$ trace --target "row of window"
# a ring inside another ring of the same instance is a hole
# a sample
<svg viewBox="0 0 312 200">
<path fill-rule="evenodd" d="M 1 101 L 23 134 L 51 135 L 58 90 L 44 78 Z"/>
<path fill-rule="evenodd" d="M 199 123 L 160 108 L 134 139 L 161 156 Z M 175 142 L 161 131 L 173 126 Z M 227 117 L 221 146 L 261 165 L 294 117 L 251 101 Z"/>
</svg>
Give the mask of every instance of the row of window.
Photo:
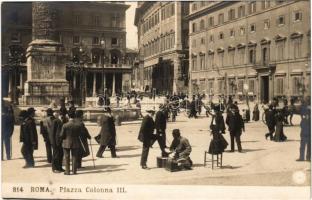
<svg viewBox="0 0 312 200">
<path fill-rule="evenodd" d="M 248 64 L 256 64 L 257 59 L 258 61 L 256 50 L 257 52 L 256 43 L 252 44 L 248 44 L 248 49 L 246 50 L 245 46 L 238 46 L 236 51 L 236 48 L 232 46 L 229 47 L 227 51 L 222 48 L 217 48 L 217 57 L 213 50 L 209 50 L 206 55 L 206 53 L 201 53 L 198 55 L 193 54 L 191 61 L 192 70 L 195 71 L 201 70 L 205 70 L 216 67 L 215 64 L 219 67 L 228 66 L 240 65 L 245 64 L 245 57 L 248 52 Z M 302 37 L 293 38 L 290 42 L 290 46 L 293 50 L 291 58 L 295 59 L 302 58 Z M 276 56 L 275 61 L 281 61 L 287 59 L 285 54 L 286 50 L 285 51 L 286 43 L 286 38 L 276 41 L 275 46 Z M 261 55 L 260 59 L 262 64 L 268 64 L 270 61 L 270 50 L 271 50 L 269 41 L 266 43 L 261 45 Z M 227 53 L 226 57 L 227 59 L 227 63 L 224 62 L 225 52 Z M 308 54 L 310 51 L 310 45 L 308 45 Z M 215 58 L 216 60 L 217 63 L 215 63 Z"/>
<path fill-rule="evenodd" d="M 276 24 L 277 26 L 281 26 L 285 24 L 285 17 L 286 16 L 282 15 L 280 16 L 279 16 L 276 22 Z M 270 21 L 269 19 L 265 19 L 263 22 L 263 29 L 268 30 L 270 27 Z M 300 12 L 295 12 L 295 16 L 297 16 L 295 19 L 296 23 L 297 22 L 302 20 L 302 13 Z M 254 23 L 249 25 L 249 30 L 251 33 L 255 33 L 256 31 L 256 24 Z M 240 26 L 242 27 L 239 27 L 239 36 L 244 36 L 246 31 L 244 26 Z M 229 30 L 229 37 L 234 38 L 236 33 L 234 28 Z M 226 37 L 225 36 L 224 32 L 220 31 L 218 35 L 218 39 L 222 40 Z M 209 40 L 209 42 L 214 42 L 214 35 L 210 35 Z M 196 41 L 195 38 L 192 42 L 192 47 L 196 47 Z M 201 38 L 201 40 L 200 44 L 205 44 L 205 39 L 203 38 Z"/>
<path fill-rule="evenodd" d="M 171 4 L 167 4 L 160 9 L 162 10 L 158 10 L 156 11 L 148 17 L 144 23 L 143 21 L 142 30 L 143 34 L 145 33 L 152 28 L 158 24 L 159 24 L 160 20 L 159 19 L 159 15 L 161 12 L 161 20 L 164 20 L 174 15 L 175 13 L 175 4 L 173 3 L 169 3 Z"/>
<path fill-rule="evenodd" d="M 143 46 L 144 57 L 146 57 L 154 55 L 166 50 L 174 48 L 175 40 L 175 34 L 176 33 L 172 32 L 171 33 L 164 36 L 159 39 L 157 39 Z"/>
<path fill-rule="evenodd" d="M 243 94 L 244 90 L 243 86 L 245 82 L 244 78 L 240 78 L 235 81 L 235 78 L 228 78 L 227 84 L 228 94 L 231 95 L 239 94 Z M 303 91 L 302 85 L 304 84 L 301 76 L 292 76 L 291 79 L 291 91 L 293 96 L 297 96 L 302 95 Z M 286 90 L 285 83 L 285 76 L 276 76 L 275 79 L 275 95 L 285 95 Z M 199 91 L 209 91 L 210 94 L 214 94 L 214 87 L 215 81 L 213 80 L 208 80 L 206 85 L 206 80 L 199 80 L 198 88 L 199 86 Z M 222 79 L 216 81 L 217 85 L 217 89 L 216 94 L 225 93 L 225 81 L 226 80 Z M 256 90 L 255 89 L 255 84 L 256 80 L 254 78 L 252 79 L 248 79 L 248 92 L 252 92 L 255 94 Z M 310 87 L 309 85 L 308 83 L 308 87 Z"/>
<path fill-rule="evenodd" d="M 209 27 L 213 27 L 214 25 L 214 17 L 209 17 L 208 20 L 208 26 L 206 27 L 205 19 L 201 19 L 199 23 L 199 28 L 197 25 L 198 25 L 196 22 L 194 22 L 192 24 L 192 32 L 195 32 L 204 30 Z M 302 21 L 302 12 L 298 10 L 297 10 L 293 12 L 293 21 L 295 22 Z M 276 25 L 278 26 L 285 25 L 285 15 L 280 15 L 276 20 Z M 229 12 L 228 17 L 229 15 L 229 21 L 235 19 L 235 11 L 234 9 L 230 9 Z M 220 25 L 224 23 L 224 14 L 222 13 L 221 12 L 218 16 L 218 25 Z M 266 19 L 264 23 L 264 29 L 268 29 L 269 27 L 269 19 Z M 250 26 L 250 30 L 251 32 L 255 32 L 256 30 L 256 25 L 255 24 L 251 24 Z M 241 17 L 245 16 L 244 11 L 242 11 L 238 16 Z M 245 8 L 241 6 L 239 8 L 240 11 L 240 8 Z"/>
<path fill-rule="evenodd" d="M 101 17 L 97 15 L 92 15 L 89 17 L 89 21 L 84 21 L 87 20 L 86 16 L 76 15 L 75 14 L 74 21 L 75 19 L 74 24 L 77 25 L 81 25 L 86 24 L 96 26 L 101 26 L 101 22 L 102 24 L 104 22 L 104 18 L 102 22 L 101 20 Z M 113 27 L 122 27 L 121 13 L 113 13 L 111 14 L 110 15 L 110 26 Z"/>
<path fill-rule="evenodd" d="M 111 46 L 117 46 L 121 44 L 122 44 L 122 38 L 118 38 L 114 37 L 110 39 Z M 75 35 L 73 37 L 73 44 L 80 44 L 82 40 L 81 36 Z M 92 44 L 95 45 L 100 45 L 101 43 L 101 41 L 99 37 L 95 36 L 93 37 L 92 38 Z M 104 43 L 103 45 L 105 45 Z"/>
</svg>

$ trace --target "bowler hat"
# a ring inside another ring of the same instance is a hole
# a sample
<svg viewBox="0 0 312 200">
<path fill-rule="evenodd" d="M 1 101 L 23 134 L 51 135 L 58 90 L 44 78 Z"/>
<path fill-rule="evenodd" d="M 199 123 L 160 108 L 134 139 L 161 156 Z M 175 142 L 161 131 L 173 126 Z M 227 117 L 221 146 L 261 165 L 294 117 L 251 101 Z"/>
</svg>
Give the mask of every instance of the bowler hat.
<svg viewBox="0 0 312 200">
<path fill-rule="evenodd" d="M 146 110 L 147 113 L 155 113 L 155 111 L 153 110 Z"/>
<path fill-rule="evenodd" d="M 27 109 L 27 112 L 30 113 L 37 111 L 32 107 L 31 107 Z"/>
<path fill-rule="evenodd" d="M 53 115 L 53 111 L 54 112 L 52 108 L 49 108 L 46 110 L 48 116 L 49 115 Z"/>
</svg>

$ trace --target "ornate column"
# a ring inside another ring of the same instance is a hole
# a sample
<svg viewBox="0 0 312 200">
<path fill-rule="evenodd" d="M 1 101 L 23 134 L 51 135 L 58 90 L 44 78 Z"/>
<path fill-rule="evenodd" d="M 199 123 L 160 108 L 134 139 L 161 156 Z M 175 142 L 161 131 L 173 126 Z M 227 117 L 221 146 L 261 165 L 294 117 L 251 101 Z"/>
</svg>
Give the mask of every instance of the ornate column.
<svg viewBox="0 0 312 200">
<path fill-rule="evenodd" d="M 23 72 L 20 72 L 20 89 L 23 90 L 24 89 L 23 80 Z"/>
<path fill-rule="evenodd" d="M 92 92 L 92 96 L 95 97 L 96 95 L 96 74 L 94 71 L 93 76 L 93 85 L 92 90 L 93 88 Z"/>
<path fill-rule="evenodd" d="M 76 73 L 73 73 L 73 90 L 77 89 L 76 88 Z"/>
<path fill-rule="evenodd" d="M 105 73 L 102 73 L 102 77 L 103 87 L 103 94 L 105 94 L 106 82 L 106 77 Z"/>
<path fill-rule="evenodd" d="M 112 86 L 112 96 L 116 96 L 115 89 L 115 73 L 113 73 Z"/>
<path fill-rule="evenodd" d="M 32 41 L 29 45 L 26 56 L 27 58 L 27 80 L 25 83 L 25 90 L 29 92 L 25 94 L 25 100 L 27 105 L 49 105 L 53 99 L 57 101 L 63 98 L 68 98 L 69 94 L 69 84 L 66 78 L 66 69 L 65 62 L 66 56 L 64 48 L 62 44 L 56 41 L 57 35 L 57 10 L 54 2 L 32 2 Z M 33 93 L 33 91 L 40 94 L 43 95 L 37 95 Z"/>
<path fill-rule="evenodd" d="M 12 101 L 13 99 L 12 100 L 13 94 L 12 95 L 13 91 L 13 80 L 12 73 L 9 72 L 8 75 L 9 83 L 8 92 L 8 96 Z"/>
</svg>

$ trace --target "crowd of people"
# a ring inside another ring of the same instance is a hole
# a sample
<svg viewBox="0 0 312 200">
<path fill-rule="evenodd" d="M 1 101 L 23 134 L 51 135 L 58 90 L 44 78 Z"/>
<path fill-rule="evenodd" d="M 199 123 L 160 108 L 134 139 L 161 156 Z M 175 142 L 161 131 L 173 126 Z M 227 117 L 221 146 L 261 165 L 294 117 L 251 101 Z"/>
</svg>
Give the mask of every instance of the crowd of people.
<svg viewBox="0 0 312 200">
<path fill-rule="evenodd" d="M 76 174 L 78 169 L 83 168 L 82 163 L 82 158 L 90 155 L 90 147 L 93 161 L 92 146 L 88 144 L 88 140 L 91 140 L 91 136 L 83 121 L 83 111 L 77 110 L 73 102 L 69 101 L 69 107 L 67 108 L 64 100 L 60 100 L 60 108 L 55 105 L 51 105 L 46 111 L 46 117 L 40 121 L 40 131 L 45 145 L 47 160 L 51 165 L 53 173 L 59 173 L 64 172 L 65 175 Z M 179 107 L 173 103 L 168 102 L 160 105 L 158 111 L 152 110 L 146 110 L 147 114 L 143 117 L 138 137 L 138 140 L 143 143 L 140 165 L 144 169 L 149 169 L 147 166 L 147 160 L 150 148 L 154 145 L 155 141 L 159 143 L 161 157 L 168 157 L 173 153 L 172 160 L 177 163 L 181 170 L 187 170 L 192 169 L 193 162 L 190 157 L 192 150 L 191 144 L 187 138 L 181 136 L 181 132 L 178 128 L 172 131 L 173 140 L 169 148 L 166 145 L 166 133 L 168 118 L 168 112 L 173 112 L 173 107 L 176 108 L 174 118 L 178 115 Z M 228 101 L 226 105 L 221 100 L 216 105 L 212 103 L 207 113 L 212 117 L 209 128 L 211 132 L 212 138 L 209 144 L 209 154 L 219 154 L 224 152 L 228 145 L 228 143 L 223 135 L 228 129 L 230 136 L 230 152 L 234 152 L 237 145 L 238 152 L 242 152 L 241 137 L 242 133 L 245 132 L 245 123 L 249 121 L 246 116 L 246 113 L 241 114 L 237 102 Z M 24 168 L 35 168 L 34 151 L 38 149 L 38 137 L 35 119 L 34 120 L 36 110 L 32 106 L 26 110 L 20 111 L 20 141 L 22 144 L 21 152 L 26 163 Z M 96 154 L 96 158 L 103 158 L 103 154 L 107 147 L 110 149 L 112 158 L 118 158 L 116 151 L 116 135 L 115 121 L 110 107 L 104 107 L 103 112 L 98 121 L 100 128 L 100 133 L 94 138 L 100 146 Z M 287 140 L 284 131 L 285 118 L 283 114 L 286 110 L 279 108 L 277 99 L 274 99 L 265 112 L 265 120 L 269 132 L 265 134 L 265 139 L 269 138 L 273 141 L 280 142 Z M 301 130 L 300 155 L 298 161 L 306 160 L 310 161 L 311 139 L 311 130 L 310 117 L 311 111 L 309 101 L 302 102 L 301 111 Z M 5 148 L 7 159 L 11 159 L 11 138 L 14 131 L 14 125 L 15 119 L 12 105 L 6 106 L 3 103 L 2 118 L 2 161 L 3 159 L 3 145 Z M 189 117 L 197 118 L 202 106 L 200 96 L 194 96 L 190 105 Z M 252 120 L 258 121 L 260 113 L 257 103 L 255 105 Z M 72 162 L 72 170 L 70 170 L 70 159 Z M 63 167 L 63 160 L 65 160 L 64 168 Z M 168 105 L 172 107 L 168 110 Z M 226 116 L 224 120 L 223 112 Z"/>
</svg>

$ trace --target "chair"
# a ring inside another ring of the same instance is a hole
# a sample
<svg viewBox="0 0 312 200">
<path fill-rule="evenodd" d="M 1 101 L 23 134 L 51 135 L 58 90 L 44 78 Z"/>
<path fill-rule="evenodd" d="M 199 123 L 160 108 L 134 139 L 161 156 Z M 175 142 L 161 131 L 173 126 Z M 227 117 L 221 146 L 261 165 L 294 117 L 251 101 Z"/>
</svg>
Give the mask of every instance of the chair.
<svg viewBox="0 0 312 200">
<path fill-rule="evenodd" d="M 212 169 L 214 168 L 214 164 L 216 160 L 217 167 L 223 168 L 222 167 L 222 165 L 223 153 L 218 154 L 211 154 L 211 160 L 208 160 L 207 158 L 207 154 L 209 154 L 209 152 L 207 151 L 205 151 L 204 158 L 204 167 L 207 165 L 205 164 L 211 162 L 212 164 Z M 217 156 L 217 159 L 214 158 L 215 155 Z M 220 158 L 219 156 L 220 154 Z"/>
</svg>

